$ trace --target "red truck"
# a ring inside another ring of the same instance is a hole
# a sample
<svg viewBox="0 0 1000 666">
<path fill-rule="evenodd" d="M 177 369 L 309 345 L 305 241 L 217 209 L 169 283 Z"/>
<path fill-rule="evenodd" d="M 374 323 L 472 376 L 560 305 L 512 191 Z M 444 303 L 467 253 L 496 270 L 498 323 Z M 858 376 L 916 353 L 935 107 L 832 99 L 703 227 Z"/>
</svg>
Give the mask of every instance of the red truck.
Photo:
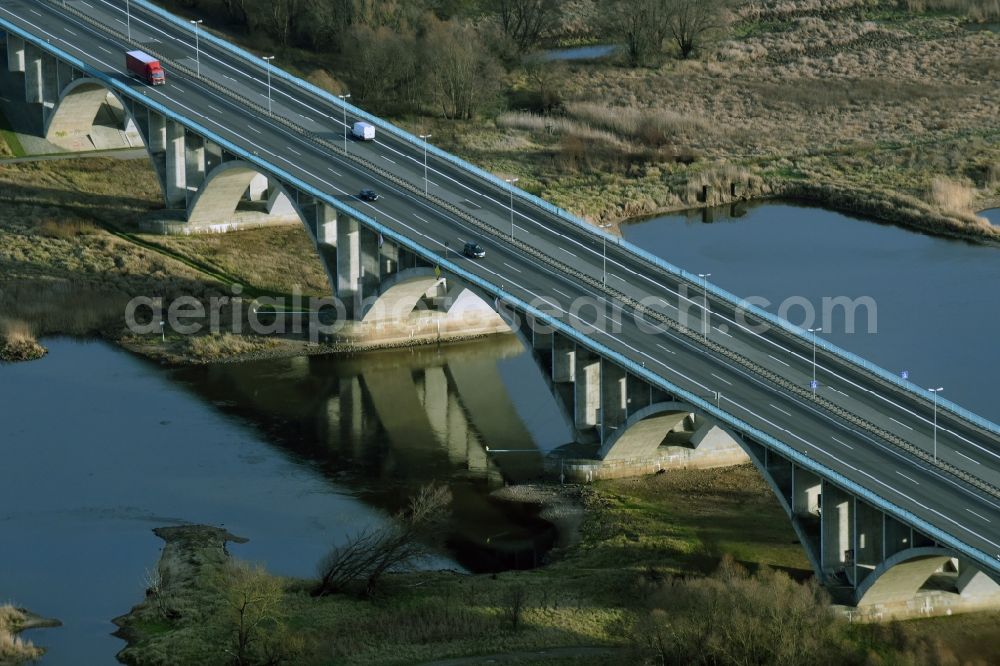
<svg viewBox="0 0 1000 666">
<path fill-rule="evenodd" d="M 126 53 L 126 67 L 132 73 L 140 77 L 151 85 L 161 85 L 165 83 L 165 76 L 164 71 L 159 61 L 151 56 L 141 51 L 131 51 Z"/>
</svg>

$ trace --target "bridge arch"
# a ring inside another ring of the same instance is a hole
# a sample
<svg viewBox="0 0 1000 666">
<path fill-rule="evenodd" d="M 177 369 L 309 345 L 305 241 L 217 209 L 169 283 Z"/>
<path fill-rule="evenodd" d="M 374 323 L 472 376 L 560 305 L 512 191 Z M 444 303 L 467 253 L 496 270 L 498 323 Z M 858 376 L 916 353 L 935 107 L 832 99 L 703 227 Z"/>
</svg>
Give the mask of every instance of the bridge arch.
<svg viewBox="0 0 1000 666">
<path fill-rule="evenodd" d="M 67 136 L 86 134 L 92 129 L 102 106 L 107 103 L 108 95 L 112 95 L 124 110 L 128 125 L 136 125 L 127 106 L 120 95 L 101 81 L 87 76 L 72 81 L 60 91 L 58 100 L 46 121 L 44 131 L 45 139 L 58 144 L 60 139 Z M 147 143 L 145 136 L 142 142 Z"/>
<path fill-rule="evenodd" d="M 149 136 L 142 123 L 138 123 L 132 112 L 130 104 L 115 90 L 106 86 L 104 82 L 90 77 L 81 77 L 73 80 L 60 91 L 58 100 L 45 121 L 43 136 L 49 141 L 58 145 L 63 138 L 87 133 L 94 127 L 95 121 L 102 105 L 106 103 L 109 94 L 115 99 L 123 110 L 126 120 L 125 126 L 135 128 L 142 142 L 151 166 L 158 175 L 157 180 L 165 200 L 167 195 L 167 188 L 150 145 Z"/>
<path fill-rule="evenodd" d="M 428 309 L 445 315 L 446 319 L 457 320 L 467 317 L 496 320 L 507 324 L 495 308 L 495 300 L 476 286 L 468 284 L 449 274 L 443 274 L 437 269 L 429 267 L 416 267 L 399 271 L 382 280 L 375 295 L 366 299 L 362 304 L 360 320 L 365 323 L 378 323 L 405 319 L 426 303 Z"/>
<path fill-rule="evenodd" d="M 598 456 L 604 460 L 647 459 L 655 457 L 670 432 L 687 419 L 693 416 L 693 429 L 686 446 L 672 446 L 670 457 L 688 458 L 692 462 L 697 458 L 707 459 L 712 453 L 726 451 L 727 463 L 731 464 L 730 458 L 733 448 L 745 449 L 739 436 L 724 424 L 703 413 L 692 405 L 677 401 L 655 402 L 629 415 L 625 422 L 614 428 L 604 441 Z M 681 465 L 688 461 L 678 460 Z"/>
<path fill-rule="evenodd" d="M 296 217 L 312 232 L 303 213 L 283 185 L 275 179 L 269 177 L 251 164 L 242 160 L 230 160 L 217 165 L 206 174 L 204 180 L 194 194 L 189 207 L 187 225 L 191 228 L 213 228 L 226 226 L 219 221 L 232 220 L 237 212 L 240 201 L 255 182 L 262 178 L 267 178 L 267 187 L 272 189 L 267 203 L 266 212 L 272 221 L 284 218 Z"/>
<path fill-rule="evenodd" d="M 950 564 L 955 557 L 954 551 L 934 546 L 905 549 L 883 560 L 862 581 L 855 591 L 855 603 L 859 608 L 877 605 L 911 601 L 934 574 Z M 995 577 L 983 572 L 964 560 L 959 560 L 955 580 L 954 593 L 963 596 L 1000 596 L 1000 582 Z"/>
</svg>

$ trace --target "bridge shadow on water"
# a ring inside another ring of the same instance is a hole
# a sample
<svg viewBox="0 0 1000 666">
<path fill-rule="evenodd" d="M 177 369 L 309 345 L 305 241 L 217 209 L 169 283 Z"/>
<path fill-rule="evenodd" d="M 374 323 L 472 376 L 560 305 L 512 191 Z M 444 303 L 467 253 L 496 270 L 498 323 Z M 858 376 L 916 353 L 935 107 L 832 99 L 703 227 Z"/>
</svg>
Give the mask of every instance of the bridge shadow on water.
<svg viewBox="0 0 1000 666">
<path fill-rule="evenodd" d="M 539 518 L 540 506 L 499 500 L 490 494 L 507 483 L 534 480 L 542 474 L 542 452 L 536 445 L 536 438 L 559 443 L 553 428 L 542 426 L 540 433 L 530 432 L 523 416 L 525 397 L 547 390 L 541 377 L 524 376 L 533 363 L 515 336 L 501 336 L 471 343 L 348 356 L 319 356 L 181 368 L 169 371 L 169 377 L 223 412 L 253 427 L 267 439 L 372 505 L 391 513 L 401 509 L 419 487 L 434 480 L 446 483 L 453 493 L 453 517 L 446 545 L 458 562 L 474 572 L 537 567 L 558 538 L 554 526 Z M 533 422 L 544 415 L 541 407 L 527 418 Z"/>
</svg>

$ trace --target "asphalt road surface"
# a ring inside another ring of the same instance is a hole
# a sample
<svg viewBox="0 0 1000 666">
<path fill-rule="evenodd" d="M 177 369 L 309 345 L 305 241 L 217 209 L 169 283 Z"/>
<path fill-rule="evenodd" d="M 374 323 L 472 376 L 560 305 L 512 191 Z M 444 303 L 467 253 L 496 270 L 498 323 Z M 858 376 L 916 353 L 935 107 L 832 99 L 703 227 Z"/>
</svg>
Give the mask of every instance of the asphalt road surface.
<svg viewBox="0 0 1000 666">
<path fill-rule="evenodd" d="M 133 38 L 164 55 L 167 84 L 153 88 L 133 79 L 131 87 L 308 184 L 339 199 L 413 241 L 441 255 L 475 239 L 487 250 L 486 258 L 472 261 L 452 251 L 450 257 L 465 269 L 570 325 L 589 330 L 592 340 L 627 357 L 680 388 L 717 404 L 720 408 L 946 533 L 952 546 L 976 550 L 981 559 L 1000 572 L 1000 501 L 871 433 L 846 422 L 818 404 L 762 378 L 686 336 L 667 330 L 652 333 L 640 325 L 627 302 L 610 301 L 602 290 L 521 251 L 498 235 L 483 234 L 463 219 L 364 168 L 204 84 L 208 77 L 267 108 L 269 95 L 266 72 L 255 62 L 247 62 L 201 38 L 196 59 L 193 32 L 133 7 L 127 21 L 123 2 L 104 0 L 68 0 L 120 34 L 130 28 Z M 508 234 L 550 256 L 712 339 L 797 386 L 809 387 L 815 373 L 819 395 L 927 452 L 934 451 L 933 407 L 929 396 L 914 395 L 820 349 L 814 369 L 812 342 L 778 330 L 752 331 L 734 305 L 708 294 L 709 326 L 705 326 L 704 292 L 636 256 L 625 242 L 609 242 L 521 199 L 512 199 L 507 191 L 430 154 L 425 167 L 423 148 L 378 129 L 375 142 L 345 141 L 346 148 Z M 28 30 L 112 77 L 127 80 L 123 52 L 135 47 L 65 12 L 56 1 L 0 0 L 0 17 Z M 998 436 L 949 412 L 938 409 L 937 458 L 991 484 L 1000 486 L 1000 442 Z M 336 103 L 271 76 L 270 111 L 327 140 L 345 140 L 344 112 Z M 355 194 L 370 186 L 383 196 L 378 202 L 362 202 Z M 171 68 L 172 62 L 201 72 L 201 79 Z M 347 112 L 348 126 L 357 119 Z"/>
</svg>

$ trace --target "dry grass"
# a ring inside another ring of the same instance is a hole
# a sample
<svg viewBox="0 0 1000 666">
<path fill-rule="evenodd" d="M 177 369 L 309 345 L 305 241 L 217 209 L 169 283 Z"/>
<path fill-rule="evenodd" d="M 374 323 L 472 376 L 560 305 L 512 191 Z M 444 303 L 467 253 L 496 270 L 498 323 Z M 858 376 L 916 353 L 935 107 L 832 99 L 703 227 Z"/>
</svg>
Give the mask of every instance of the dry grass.
<svg viewBox="0 0 1000 666">
<path fill-rule="evenodd" d="M 45 653 L 42 648 L 34 646 L 32 642 L 20 638 L 15 635 L 24 624 L 27 618 L 24 613 L 10 605 L 0 605 L 0 663 L 4 666 L 11 666 L 39 659 Z"/>
<path fill-rule="evenodd" d="M 1000 19 L 1000 0 L 906 0 L 907 7 L 912 11 L 937 11 L 952 12 L 964 15 L 975 21 L 987 21 Z"/>
<path fill-rule="evenodd" d="M 945 177 L 938 176 L 932 179 L 928 193 L 928 200 L 945 211 L 961 213 L 971 213 L 975 194 L 974 188 L 966 183 L 958 182 Z"/>
<path fill-rule="evenodd" d="M 329 281 L 313 242 L 303 226 L 296 224 L 218 234 L 206 234 L 187 236 L 141 236 L 144 242 L 195 262 L 208 263 L 235 281 L 269 293 L 292 294 L 295 290 L 305 295 L 328 296 L 331 291 Z"/>
<path fill-rule="evenodd" d="M 96 225 L 89 221 L 74 219 L 68 219 L 60 220 L 54 218 L 35 220 L 35 229 L 38 234 L 47 238 L 68 239 L 74 239 L 80 236 L 90 235 L 98 233 L 99 229 Z"/>
<path fill-rule="evenodd" d="M 803 194 L 837 192 L 812 200 L 853 212 L 884 210 L 900 223 L 957 235 L 993 237 L 997 234 L 967 212 L 996 202 L 1000 166 L 1000 131 L 995 110 L 1000 106 L 1000 35 L 994 32 L 965 30 L 954 15 L 909 13 L 891 0 L 783 0 L 744 4 L 733 36 L 700 61 L 667 63 L 657 69 L 627 69 L 609 62 L 571 63 L 559 88 L 564 104 L 563 115 L 548 117 L 520 113 L 500 116 L 497 129 L 467 126 L 435 131 L 446 147 L 496 172 L 516 173 L 531 191 L 591 219 L 608 220 L 789 191 Z M 973 202 L 963 211 L 928 204 L 927 186 L 935 176 L 974 181 Z M 759 180 L 742 194 L 733 195 L 732 181 L 715 175 L 733 163 Z M 705 198 L 701 186 L 708 184 L 711 191 Z"/>
<path fill-rule="evenodd" d="M 223 333 L 189 337 L 184 340 L 184 356 L 203 362 L 210 362 L 224 359 L 245 358 L 251 357 L 255 354 L 274 348 L 278 343 L 269 339 Z"/>
</svg>

